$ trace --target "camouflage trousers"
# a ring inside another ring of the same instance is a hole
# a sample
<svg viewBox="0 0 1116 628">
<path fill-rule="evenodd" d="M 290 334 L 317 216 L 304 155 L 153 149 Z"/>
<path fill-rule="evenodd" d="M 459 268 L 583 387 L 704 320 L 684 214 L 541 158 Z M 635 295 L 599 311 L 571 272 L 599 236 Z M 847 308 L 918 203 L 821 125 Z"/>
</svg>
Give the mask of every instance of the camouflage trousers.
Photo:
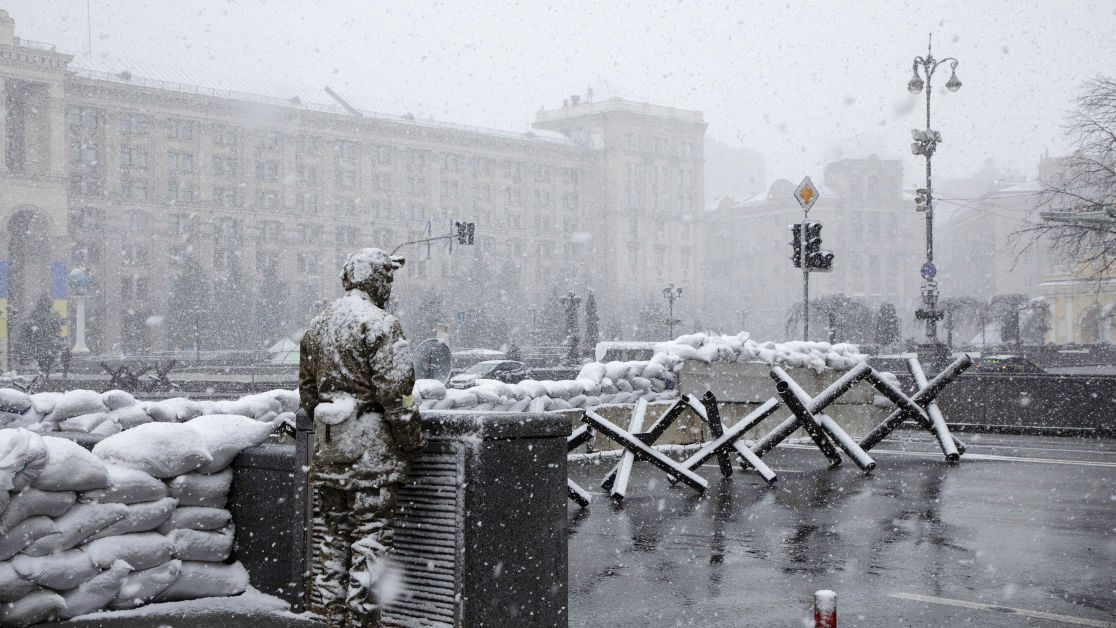
<svg viewBox="0 0 1116 628">
<path fill-rule="evenodd" d="M 353 482 L 335 473 L 311 471 L 313 514 L 311 536 L 311 575 L 308 593 L 308 609 L 326 618 L 330 628 L 379 627 L 381 606 L 378 597 L 379 580 L 389 567 L 385 557 L 392 545 L 391 522 L 400 485 L 398 481 L 378 482 L 367 477 Z"/>
</svg>

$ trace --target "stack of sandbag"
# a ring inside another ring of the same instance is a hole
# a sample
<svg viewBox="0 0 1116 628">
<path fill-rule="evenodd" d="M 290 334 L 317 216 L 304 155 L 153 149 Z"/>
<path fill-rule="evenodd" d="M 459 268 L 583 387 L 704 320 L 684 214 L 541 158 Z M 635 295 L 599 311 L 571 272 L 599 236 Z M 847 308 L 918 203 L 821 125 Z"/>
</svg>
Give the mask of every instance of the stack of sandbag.
<svg viewBox="0 0 1116 628">
<path fill-rule="evenodd" d="M 66 439 L 40 435 L 25 429 L 0 429 L 0 519 L 0 626 L 22 626 L 57 618 L 64 619 L 106 608 L 125 609 L 152 602 L 241 594 L 248 586 L 248 574 L 240 563 L 227 564 L 233 545 L 234 526 L 226 506 L 233 477 L 231 462 L 244 449 L 264 442 L 274 424 L 236 415 L 203 415 L 182 423 L 144 423 L 101 440 L 91 452 Z"/>
<path fill-rule="evenodd" d="M 112 390 L 102 393 L 86 390 L 71 390 L 63 393 L 47 392 L 30 395 L 14 389 L 0 389 L 0 428 L 25 428 L 41 433 L 56 431 L 75 431 L 109 436 L 142 424 L 154 422 L 182 423 L 203 415 L 224 414 L 235 414 L 266 422 L 277 420 L 292 423 L 300 402 L 297 391 L 279 389 L 245 396 L 235 400 L 202 401 L 179 397 L 156 401 L 139 401 L 126 391 Z"/>
</svg>

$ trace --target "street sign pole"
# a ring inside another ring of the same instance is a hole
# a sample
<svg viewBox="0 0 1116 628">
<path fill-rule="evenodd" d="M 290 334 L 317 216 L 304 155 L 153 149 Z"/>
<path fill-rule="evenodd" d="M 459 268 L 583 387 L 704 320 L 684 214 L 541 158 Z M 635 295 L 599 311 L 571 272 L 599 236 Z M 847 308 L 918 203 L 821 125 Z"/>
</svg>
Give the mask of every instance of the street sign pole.
<svg viewBox="0 0 1116 628">
<path fill-rule="evenodd" d="M 809 266 L 807 262 L 806 247 L 807 222 L 808 216 L 808 209 L 805 209 L 802 225 L 803 242 L 802 243 L 800 256 L 803 274 L 803 340 L 808 342 L 809 336 Z"/>
<path fill-rule="evenodd" d="M 809 267 L 807 253 L 807 228 L 808 212 L 820 194 L 810 178 L 806 175 L 794 192 L 794 196 L 804 211 L 801 232 L 800 260 L 803 273 L 803 340 L 809 340 Z"/>
</svg>

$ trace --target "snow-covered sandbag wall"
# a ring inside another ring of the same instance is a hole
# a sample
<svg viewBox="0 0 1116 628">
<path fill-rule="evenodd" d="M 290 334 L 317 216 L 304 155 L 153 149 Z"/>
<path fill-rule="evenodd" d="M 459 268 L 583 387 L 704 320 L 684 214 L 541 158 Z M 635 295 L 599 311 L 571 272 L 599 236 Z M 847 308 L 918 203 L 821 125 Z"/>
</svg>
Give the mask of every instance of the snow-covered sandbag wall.
<svg viewBox="0 0 1116 628">
<path fill-rule="evenodd" d="M 798 341 L 756 343 L 745 332 L 735 335 L 689 334 L 656 346 L 654 356 L 646 361 L 592 362 L 584 365 L 575 379 L 558 381 L 527 380 L 514 384 L 482 379 L 475 386 L 462 390 L 448 389 L 436 380 L 419 380 L 413 392 L 423 409 L 458 409 L 527 412 L 557 411 L 611 404 L 632 404 L 642 399 L 652 402 L 677 398 L 678 374 L 686 362 L 713 363 L 737 362 L 811 369 L 816 372 L 849 370 L 867 358 L 853 344 Z"/>
<path fill-rule="evenodd" d="M 26 426 L 46 432 L 62 426 L 92 432 L 113 418 L 73 421 L 99 412 L 108 416 L 123 409 L 141 410 L 146 418 L 125 429 L 119 424 L 89 451 L 69 440 L 20 428 L 0 429 L 0 626 L 23 626 L 53 619 L 64 619 L 108 608 L 132 608 L 151 602 L 234 595 L 246 591 L 249 575 L 239 562 L 228 563 L 233 544 L 234 523 L 226 506 L 234 473 L 229 464 L 241 450 L 263 443 L 297 398 L 287 391 L 256 395 L 231 402 L 195 402 L 185 399 L 143 404 L 118 391 L 103 394 L 73 391 L 44 398 L 34 395 L 26 399 L 8 390 L 0 390 L 0 402 Z M 153 413 L 164 419 L 155 423 Z"/>
</svg>

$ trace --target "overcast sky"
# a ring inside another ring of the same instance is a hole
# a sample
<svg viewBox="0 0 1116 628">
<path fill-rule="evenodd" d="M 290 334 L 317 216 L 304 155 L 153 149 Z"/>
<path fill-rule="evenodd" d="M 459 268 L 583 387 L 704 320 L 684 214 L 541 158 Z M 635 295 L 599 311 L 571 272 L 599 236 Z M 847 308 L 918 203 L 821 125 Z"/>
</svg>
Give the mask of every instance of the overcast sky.
<svg viewBox="0 0 1116 628">
<path fill-rule="evenodd" d="M 327 84 L 362 108 L 512 130 L 526 130 L 540 106 L 552 107 L 593 85 L 598 99 L 610 95 L 703 111 L 712 137 L 757 150 L 768 159 L 768 179 L 820 176 L 822 163 L 838 141 L 865 136 L 881 155 L 902 158 L 907 180 L 914 181 L 922 163 L 909 153 L 910 128 L 922 125 L 923 107 L 906 92 L 913 56 L 926 54 L 927 34 L 933 30 L 935 57 L 957 56 L 963 88 L 957 93 L 935 93 L 934 125 L 944 136 L 935 160 L 936 173 L 959 177 L 980 167 L 989 158 L 1032 177 L 1043 150 L 1059 153 L 1067 148 L 1060 128 L 1081 82 L 1102 73 L 1116 74 L 1116 2 L 1055 1 L 879 3 L 859 2 L 525 2 L 360 2 L 337 0 L 91 0 L 92 52 L 160 66 L 183 66 L 221 82 L 240 75 L 249 84 L 283 85 L 328 103 L 321 89 Z M 65 52 L 85 53 L 88 44 L 85 0 L 0 0 L 17 23 L 17 36 L 54 43 Z M 944 67 L 934 76 L 939 90 L 949 76 Z"/>
</svg>

